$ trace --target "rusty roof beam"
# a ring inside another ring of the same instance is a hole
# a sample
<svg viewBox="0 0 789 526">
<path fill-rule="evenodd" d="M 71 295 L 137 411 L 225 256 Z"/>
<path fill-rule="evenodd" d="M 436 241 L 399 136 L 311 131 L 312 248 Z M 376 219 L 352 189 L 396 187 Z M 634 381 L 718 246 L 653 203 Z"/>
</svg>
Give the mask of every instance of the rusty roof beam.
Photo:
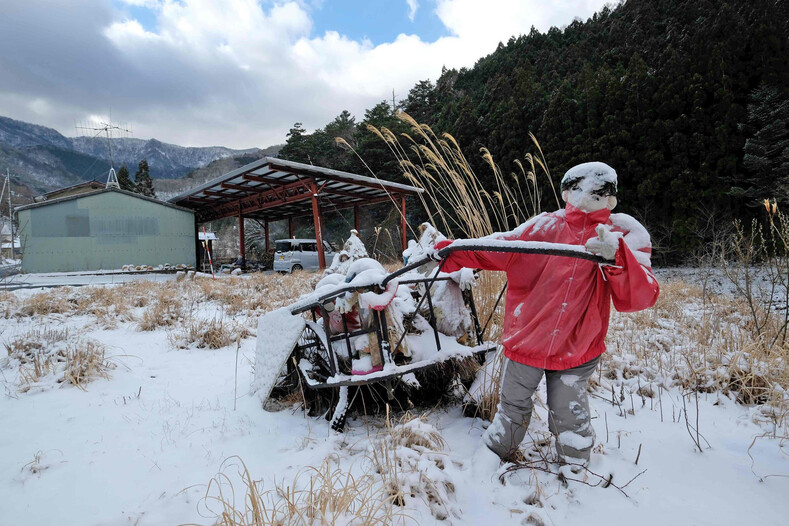
<svg viewBox="0 0 789 526">
<path fill-rule="evenodd" d="M 267 183 L 269 184 L 281 186 L 288 183 L 286 183 L 278 179 L 252 174 L 242 174 L 242 179 L 250 181 Z M 276 171 L 271 171 L 266 175 L 277 173 Z"/>
<path fill-rule="evenodd" d="M 409 195 L 416 195 L 418 192 L 416 188 L 414 191 L 392 188 L 388 188 L 382 183 L 369 182 L 356 179 L 347 179 L 337 175 L 327 173 L 321 170 L 310 170 L 306 168 L 298 172 L 295 170 L 284 165 L 278 165 L 273 158 L 269 165 L 272 168 L 296 176 L 300 174 L 321 179 L 326 179 L 343 183 L 387 191 L 392 194 L 398 194 L 405 193 Z"/>
<path fill-rule="evenodd" d="M 352 198 L 364 199 L 365 198 L 370 197 L 369 194 L 363 194 L 351 192 L 335 189 L 333 187 L 324 185 L 322 190 L 324 194 L 332 194 Z M 379 192 L 384 190 L 378 189 Z"/>
<path fill-rule="evenodd" d="M 238 197 L 231 194 L 230 194 L 223 192 L 219 192 L 211 190 L 203 190 L 202 193 L 206 195 L 224 198 L 229 198 Z"/>
<path fill-rule="evenodd" d="M 228 202 L 218 203 L 214 206 L 210 206 L 206 213 L 217 218 L 227 217 L 237 215 L 240 211 L 241 215 L 297 201 L 312 198 L 311 191 L 304 181 L 296 181 L 285 186 Z M 228 197 L 225 193 L 222 197 Z"/>
<path fill-rule="evenodd" d="M 257 187 L 241 185 L 230 183 L 221 183 L 221 187 L 225 189 L 230 189 L 243 191 L 249 193 L 259 193 L 270 190 L 270 188 L 265 188 L 258 186 Z"/>
</svg>

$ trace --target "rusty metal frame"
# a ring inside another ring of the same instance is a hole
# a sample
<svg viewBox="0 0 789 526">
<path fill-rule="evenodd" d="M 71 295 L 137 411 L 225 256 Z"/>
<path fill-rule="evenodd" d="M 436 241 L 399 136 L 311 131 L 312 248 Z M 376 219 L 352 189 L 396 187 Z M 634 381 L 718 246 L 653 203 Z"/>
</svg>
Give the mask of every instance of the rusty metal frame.
<svg viewBox="0 0 789 526">
<path fill-rule="evenodd" d="M 267 222 L 312 216 L 317 237 L 322 238 L 323 211 L 354 208 L 354 225 L 359 226 L 359 207 L 388 201 L 404 215 L 406 197 L 421 194 L 422 190 L 412 186 L 269 157 L 268 156 L 223 175 L 169 200 L 171 203 L 193 210 L 199 223 L 230 217 L 237 217 L 243 233 L 243 219 L 248 218 Z M 405 243 L 405 218 L 401 217 L 401 242 Z"/>
</svg>

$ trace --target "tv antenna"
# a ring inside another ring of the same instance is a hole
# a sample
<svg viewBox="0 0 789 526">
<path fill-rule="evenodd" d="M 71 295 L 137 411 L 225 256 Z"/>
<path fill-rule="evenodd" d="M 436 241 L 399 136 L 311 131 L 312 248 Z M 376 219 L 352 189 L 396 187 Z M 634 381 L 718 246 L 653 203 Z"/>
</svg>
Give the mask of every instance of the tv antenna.
<svg viewBox="0 0 789 526">
<path fill-rule="evenodd" d="M 1 202 L 7 187 L 8 191 L 8 203 L 9 223 L 11 238 L 11 258 L 14 259 L 15 239 L 13 219 L 12 197 L 11 192 L 12 191 L 11 186 L 10 172 L 7 167 L 6 177 L 3 186 L 2 191 L 0 191 L 0 202 Z"/>
<path fill-rule="evenodd" d="M 90 131 L 95 132 L 93 138 L 103 134 L 106 136 L 109 153 L 110 167 L 108 177 L 105 188 L 120 188 L 116 173 L 114 166 L 112 143 L 113 134 L 127 136 L 131 135 L 132 131 L 130 127 L 125 125 L 112 124 L 111 118 L 108 123 L 100 120 L 93 120 L 78 124 L 74 127 L 79 130 Z"/>
</svg>

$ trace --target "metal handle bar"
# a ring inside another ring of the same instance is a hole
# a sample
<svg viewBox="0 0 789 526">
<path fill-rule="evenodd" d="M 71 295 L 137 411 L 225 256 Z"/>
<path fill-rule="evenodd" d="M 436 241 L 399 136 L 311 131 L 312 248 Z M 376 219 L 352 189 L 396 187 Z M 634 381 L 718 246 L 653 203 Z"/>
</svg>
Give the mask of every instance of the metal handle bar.
<svg viewBox="0 0 789 526">
<path fill-rule="evenodd" d="M 530 254 L 571 257 L 590 261 L 603 265 L 611 265 L 615 262 L 587 252 L 565 248 L 528 247 L 518 246 L 491 246 L 483 244 L 478 245 L 464 243 L 450 245 L 441 249 L 436 253 L 442 258 L 446 258 L 449 254 L 459 251 L 477 251 Z M 317 304 L 322 304 L 347 292 L 361 288 L 372 287 L 378 284 L 371 284 L 366 286 L 354 285 L 348 285 L 318 298 L 312 303 L 291 311 L 294 315 L 308 310 Z M 435 260 L 429 257 L 425 257 L 401 268 L 388 275 L 378 285 L 384 289 L 389 282 L 398 277 Z"/>
<path fill-rule="evenodd" d="M 459 251 L 475 251 L 529 254 L 571 257 L 591 261 L 603 265 L 613 265 L 614 261 L 605 259 L 600 256 L 585 252 L 562 248 L 529 247 L 517 246 L 490 246 L 482 244 L 478 245 L 464 243 L 461 245 L 452 244 L 439 250 L 437 253 L 442 259 L 447 257 L 451 253 Z M 380 284 L 385 287 L 388 282 L 397 277 L 431 262 L 436 261 L 428 256 L 419 260 L 409 264 L 388 275 Z"/>
</svg>

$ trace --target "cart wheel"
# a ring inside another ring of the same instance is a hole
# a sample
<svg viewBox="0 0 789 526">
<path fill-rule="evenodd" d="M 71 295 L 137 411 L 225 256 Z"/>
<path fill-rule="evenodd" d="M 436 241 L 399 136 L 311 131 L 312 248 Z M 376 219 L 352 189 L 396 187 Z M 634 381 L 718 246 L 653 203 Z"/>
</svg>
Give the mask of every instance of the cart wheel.
<svg viewBox="0 0 789 526">
<path fill-rule="evenodd" d="M 331 375 L 330 368 L 328 364 L 329 356 L 322 341 L 311 326 L 307 325 L 298 341 L 293 353 L 288 358 L 286 364 L 272 390 L 269 400 L 306 400 L 308 410 L 313 413 L 311 400 L 314 396 L 315 389 L 310 389 L 298 365 L 302 359 L 306 359 L 310 362 L 312 370 L 310 374 L 310 379 L 323 382 Z M 331 399 L 333 393 L 327 393 Z"/>
<path fill-rule="evenodd" d="M 310 379 L 323 382 L 332 375 L 330 364 L 331 357 L 322 340 L 312 327 L 308 324 L 305 328 L 299 340 L 294 354 L 296 358 L 297 363 L 306 358 L 311 364 Z"/>
<path fill-rule="evenodd" d="M 331 357 L 322 340 L 312 327 L 308 324 L 305 328 L 294 353 L 297 365 L 301 360 L 306 359 L 311 365 L 311 369 L 307 374 L 311 380 L 323 383 L 332 375 L 330 364 Z M 340 398 L 339 393 L 339 388 L 309 388 L 302 370 L 298 368 L 297 372 L 301 377 L 302 390 L 307 413 L 311 416 L 317 416 L 326 415 L 327 419 L 332 415 L 337 402 Z"/>
</svg>

